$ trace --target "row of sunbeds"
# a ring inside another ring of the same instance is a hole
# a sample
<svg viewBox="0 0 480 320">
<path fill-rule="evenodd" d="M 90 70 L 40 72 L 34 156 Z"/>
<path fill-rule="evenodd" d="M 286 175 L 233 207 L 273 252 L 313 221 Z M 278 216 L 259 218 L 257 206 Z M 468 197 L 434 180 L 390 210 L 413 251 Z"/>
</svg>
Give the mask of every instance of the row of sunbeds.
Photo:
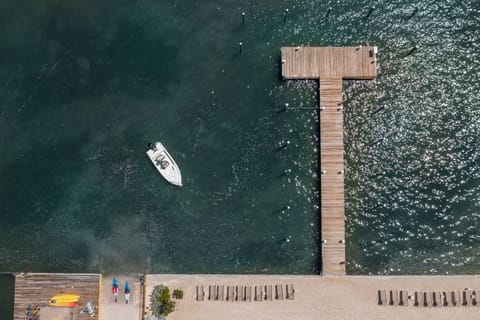
<svg viewBox="0 0 480 320">
<path fill-rule="evenodd" d="M 208 300 L 213 301 L 253 301 L 260 301 L 284 300 L 284 286 L 285 288 L 285 299 L 293 300 L 295 291 L 293 285 L 293 284 L 284 285 L 276 284 L 278 285 L 250 286 L 235 286 L 213 285 L 208 285 Z M 206 295 L 203 284 L 196 287 L 196 301 L 203 301 Z"/>
<path fill-rule="evenodd" d="M 444 307 L 467 306 L 479 306 L 477 295 L 480 291 L 471 290 L 455 291 L 435 291 L 433 292 L 415 291 L 414 294 L 409 296 L 407 291 L 389 290 L 388 292 L 385 290 L 378 290 L 378 305 L 403 306 L 408 306 L 410 300 L 412 305 L 416 307 Z"/>
</svg>

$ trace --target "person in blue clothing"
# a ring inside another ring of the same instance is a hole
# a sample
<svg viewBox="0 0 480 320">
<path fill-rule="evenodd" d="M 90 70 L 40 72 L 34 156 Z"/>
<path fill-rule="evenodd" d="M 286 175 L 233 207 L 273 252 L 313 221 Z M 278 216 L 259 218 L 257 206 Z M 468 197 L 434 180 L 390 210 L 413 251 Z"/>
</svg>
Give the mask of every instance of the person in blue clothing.
<svg viewBox="0 0 480 320">
<path fill-rule="evenodd" d="M 125 284 L 124 294 L 125 296 L 125 301 L 127 305 L 129 302 L 130 294 L 130 290 L 128 282 L 128 280 Z"/>
<path fill-rule="evenodd" d="M 112 284 L 112 291 L 114 298 L 115 303 L 117 302 L 118 296 L 118 283 L 116 278 L 114 276 Z"/>
</svg>

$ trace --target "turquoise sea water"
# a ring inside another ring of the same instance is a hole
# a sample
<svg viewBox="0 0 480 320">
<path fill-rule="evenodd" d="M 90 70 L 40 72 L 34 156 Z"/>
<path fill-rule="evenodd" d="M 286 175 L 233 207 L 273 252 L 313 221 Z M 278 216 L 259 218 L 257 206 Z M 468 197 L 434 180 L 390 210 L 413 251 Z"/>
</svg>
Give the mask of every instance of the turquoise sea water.
<svg viewBox="0 0 480 320">
<path fill-rule="evenodd" d="M 280 80 L 280 47 L 288 45 L 378 45 L 380 66 L 378 80 L 366 82 L 345 81 L 346 198 L 348 272 L 355 274 L 416 274 L 475 273 L 479 266 L 479 183 L 480 171 L 478 146 L 480 100 L 478 66 L 480 59 L 480 7 L 476 1 L 252 1 L 18 1 L 0 1 L 0 202 L 0 271 L 235 273 L 319 273 L 318 173 L 317 83 Z M 144 154 L 147 142 L 161 140 L 178 162 L 184 177 L 184 188 L 168 185 L 155 171 Z M 278 145 L 287 140 L 292 143 L 280 151 Z M 279 112 L 286 102 L 294 109 Z"/>
</svg>

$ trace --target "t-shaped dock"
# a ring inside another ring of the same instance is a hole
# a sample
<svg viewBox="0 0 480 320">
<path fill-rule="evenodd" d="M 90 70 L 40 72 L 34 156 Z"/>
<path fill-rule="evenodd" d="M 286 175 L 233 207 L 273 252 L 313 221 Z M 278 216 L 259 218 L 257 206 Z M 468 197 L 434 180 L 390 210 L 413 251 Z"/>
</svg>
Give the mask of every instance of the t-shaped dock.
<svg viewBox="0 0 480 320">
<path fill-rule="evenodd" d="M 376 55 L 377 47 L 285 47 L 281 48 L 282 70 L 282 76 L 286 79 L 319 79 L 320 140 L 320 167 L 321 181 L 320 185 L 322 260 L 322 274 L 345 275 L 345 225 L 344 202 L 344 168 L 342 79 L 370 80 L 375 78 L 377 73 Z"/>
</svg>

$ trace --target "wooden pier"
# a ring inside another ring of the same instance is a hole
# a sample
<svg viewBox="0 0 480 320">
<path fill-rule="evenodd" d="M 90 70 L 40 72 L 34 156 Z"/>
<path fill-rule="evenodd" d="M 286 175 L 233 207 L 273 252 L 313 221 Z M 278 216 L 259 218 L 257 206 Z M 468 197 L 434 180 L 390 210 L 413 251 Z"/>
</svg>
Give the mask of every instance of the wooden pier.
<svg viewBox="0 0 480 320">
<path fill-rule="evenodd" d="M 320 140 L 320 167 L 321 181 L 320 185 L 322 258 L 322 274 L 344 275 L 346 262 L 345 253 L 344 174 L 343 116 L 342 79 L 370 80 L 376 78 L 377 68 L 376 55 L 377 51 L 376 47 L 360 47 L 285 47 L 281 48 L 282 70 L 282 76 L 286 79 L 319 79 Z"/>
<path fill-rule="evenodd" d="M 42 315 L 47 316 L 47 314 L 52 316 L 56 319 L 62 319 L 65 315 L 65 309 L 68 309 L 66 313 L 69 319 L 73 318 L 77 320 L 98 319 L 100 299 L 101 275 L 95 274 L 54 274 L 34 273 L 22 274 L 15 274 L 14 315 L 13 320 L 23 320 L 27 319 L 26 314 L 27 307 L 30 305 L 33 310 L 37 305 L 40 309 L 40 319 L 43 319 Z M 80 296 L 78 307 L 68 308 L 48 307 L 50 297 L 64 293 L 69 294 L 76 294 Z M 78 312 L 83 308 L 89 300 L 96 309 L 93 318 L 87 314 L 82 315 Z M 63 315 L 54 314 L 57 311 Z"/>
</svg>

